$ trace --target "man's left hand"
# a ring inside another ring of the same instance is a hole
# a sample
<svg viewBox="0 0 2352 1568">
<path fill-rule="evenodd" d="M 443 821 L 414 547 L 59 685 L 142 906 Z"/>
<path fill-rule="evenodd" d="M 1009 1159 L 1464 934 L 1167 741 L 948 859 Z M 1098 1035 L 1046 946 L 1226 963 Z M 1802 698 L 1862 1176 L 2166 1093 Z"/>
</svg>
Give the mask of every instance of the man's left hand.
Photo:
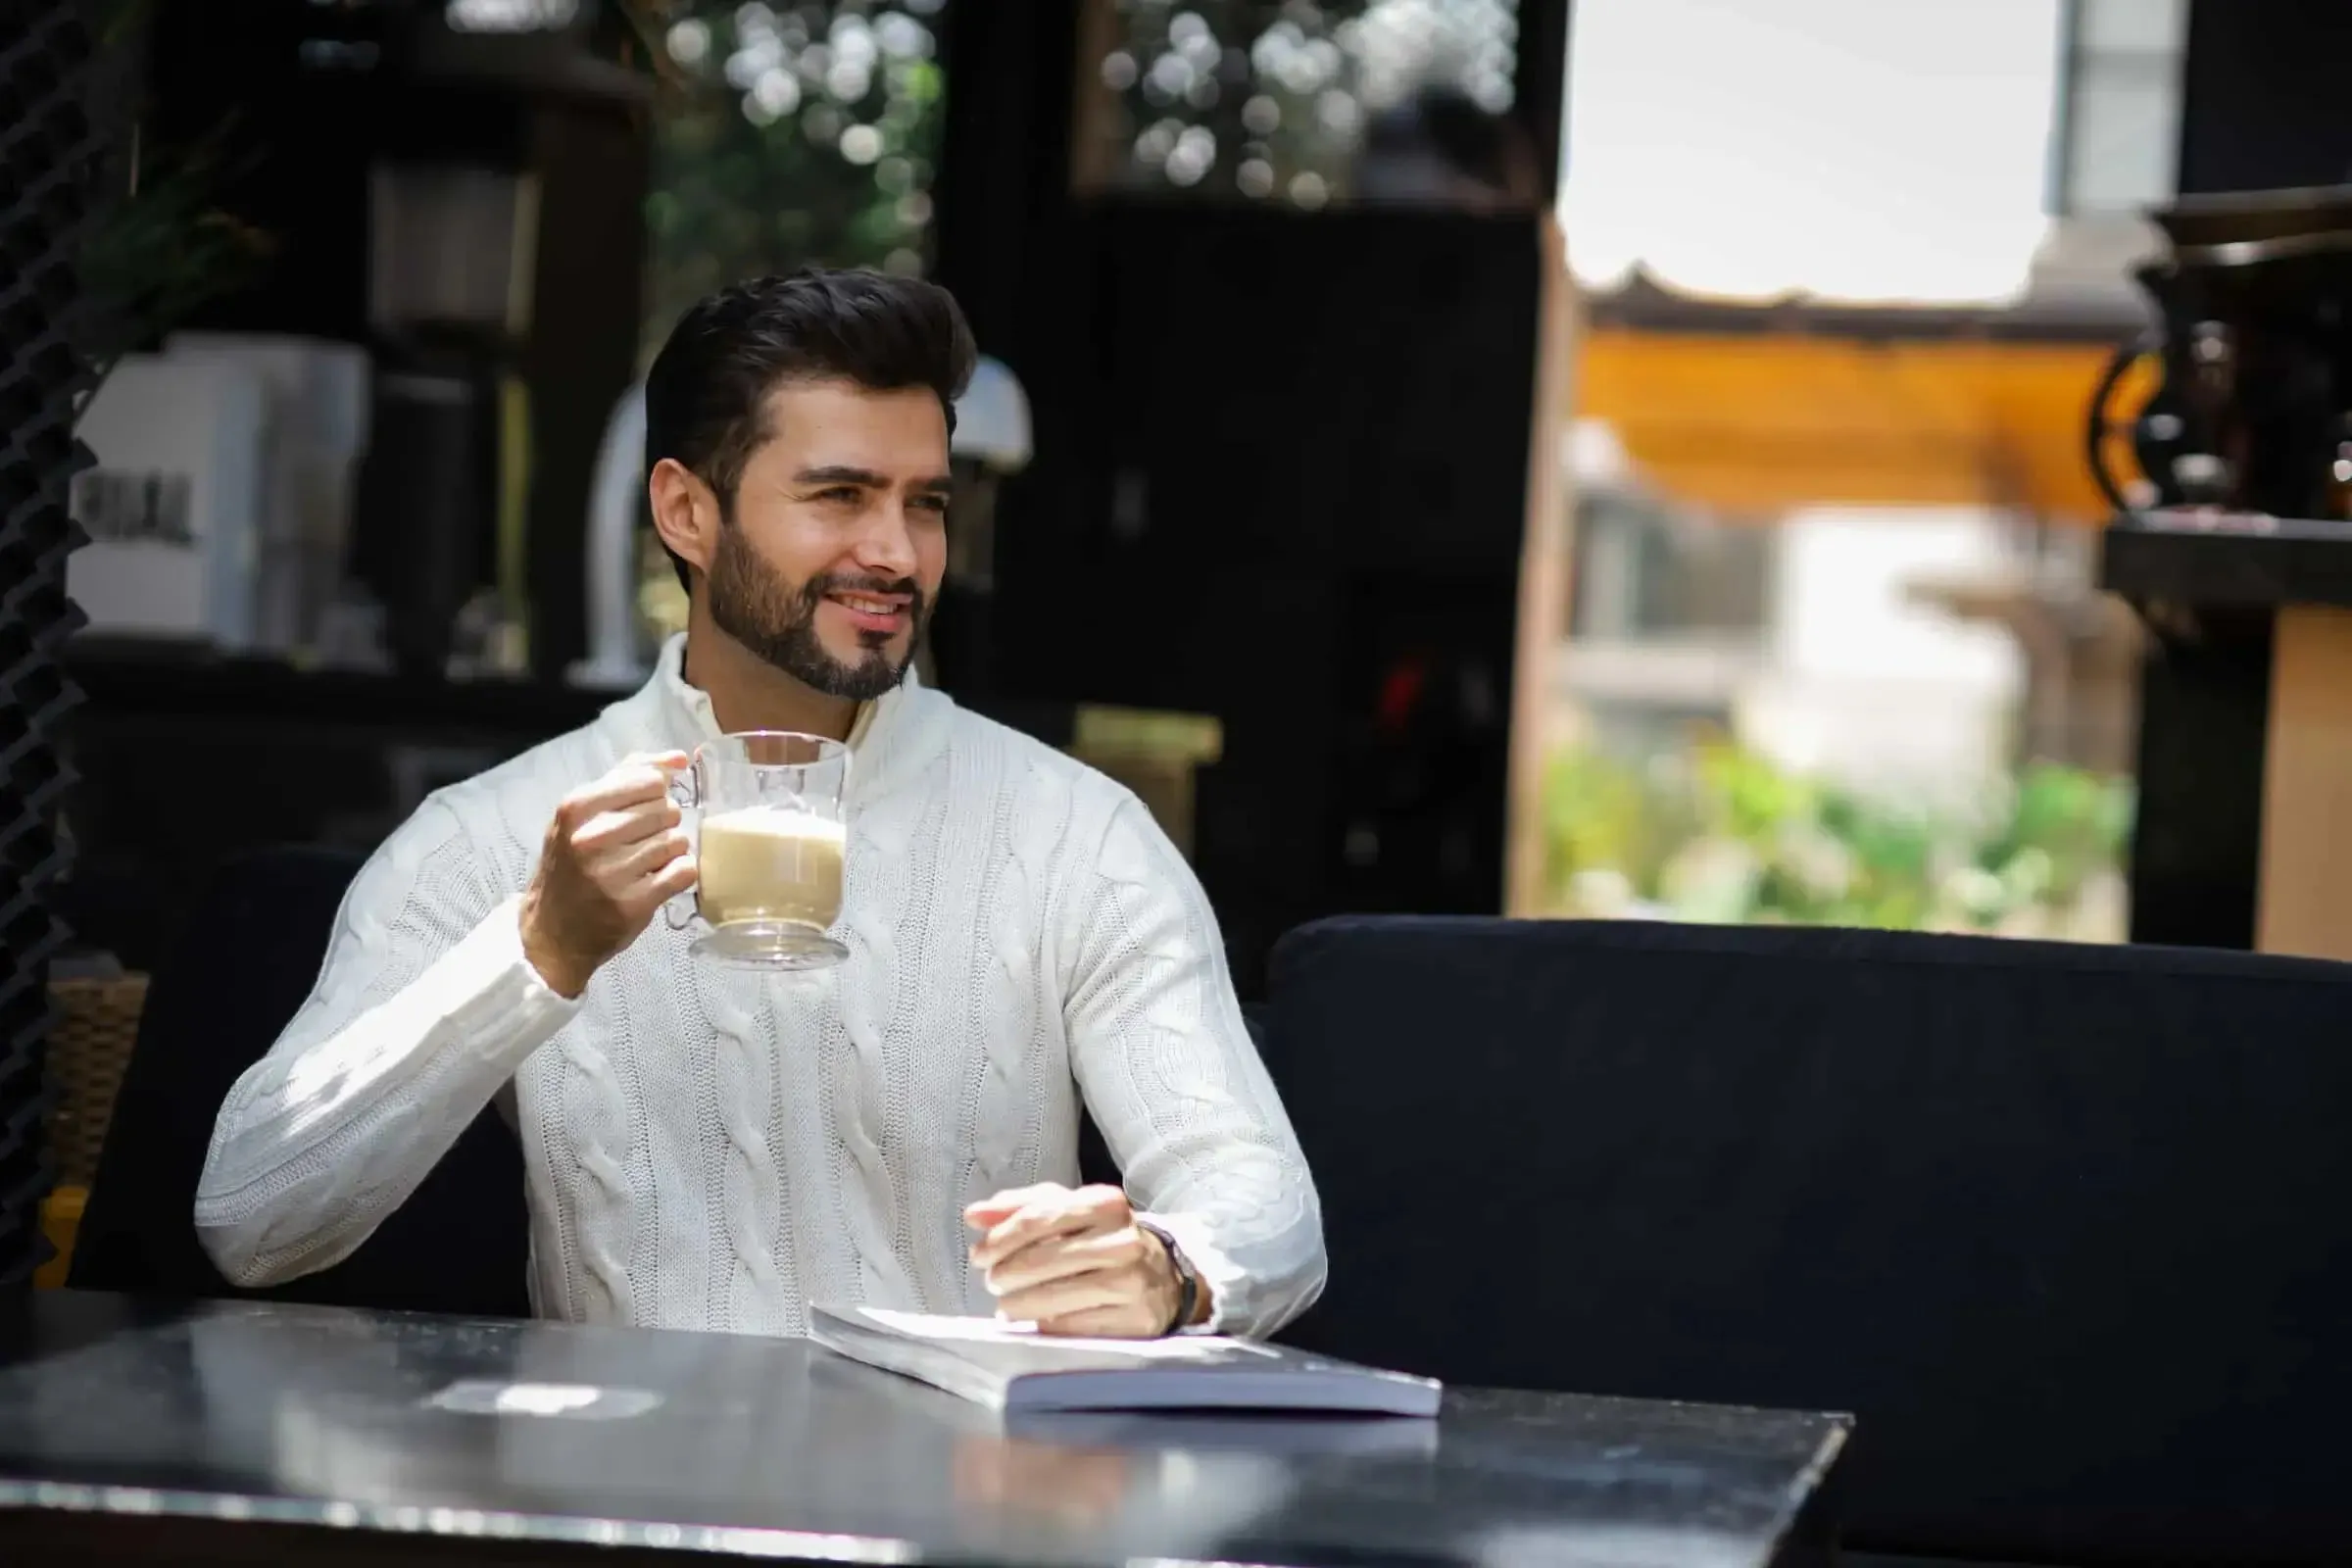
<svg viewBox="0 0 2352 1568">
<path fill-rule="evenodd" d="M 1115 1187 L 1092 1186 L 1076 1190 L 1046 1184 L 1007 1192 L 968 1206 L 965 1222 L 981 1235 L 970 1252 L 1005 1319 L 1033 1322 L 1042 1333 L 1103 1338 L 1154 1338 L 1167 1331 L 1182 1296 L 1182 1283 L 1165 1244 L 1137 1225 L 1126 1193 Z"/>
</svg>

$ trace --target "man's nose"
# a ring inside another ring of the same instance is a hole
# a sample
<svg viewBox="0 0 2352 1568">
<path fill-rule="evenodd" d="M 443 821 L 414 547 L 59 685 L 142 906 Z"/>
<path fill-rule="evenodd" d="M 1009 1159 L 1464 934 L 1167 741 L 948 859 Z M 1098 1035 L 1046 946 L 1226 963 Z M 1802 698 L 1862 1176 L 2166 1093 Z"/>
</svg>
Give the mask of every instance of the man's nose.
<svg viewBox="0 0 2352 1568">
<path fill-rule="evenodd" d="M 874 509 L 867 527 L 862 532 L 856 555 L 860 567 L 865 570 L 894 577 L 912 576 L 915 570 L 916 559 L 912 536 L 904 506 L 896 503 L 886 503 Z"/>
</svg>

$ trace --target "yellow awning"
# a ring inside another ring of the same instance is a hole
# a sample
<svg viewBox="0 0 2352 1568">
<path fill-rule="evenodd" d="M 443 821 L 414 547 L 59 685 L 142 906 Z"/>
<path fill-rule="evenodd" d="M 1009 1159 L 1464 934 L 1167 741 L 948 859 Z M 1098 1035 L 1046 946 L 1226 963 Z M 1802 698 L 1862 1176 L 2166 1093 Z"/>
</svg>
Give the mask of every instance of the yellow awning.
<svg viewBox="0 0 2352 1568">
<path fill-rule="evenodd" d="M 1578 366 L 1579 416 L 1608 421 L 1637 468 L 1666 496 L 1735 515 L 1767 516 L 1804 506 L 2014 506 L 2084 524 L 2104 522 L 2108 508 L 2092 482 L 2082 449 L 2089 398 L 2113 349 L 2108 345 L 1969 338 L 1875 341 L 1784 331 L 1707 333 L 1598 325 L 1584 337 Z M 2154 370 L 2143 364 L 2116 407 L 2136 409 Z"/>
</svg>

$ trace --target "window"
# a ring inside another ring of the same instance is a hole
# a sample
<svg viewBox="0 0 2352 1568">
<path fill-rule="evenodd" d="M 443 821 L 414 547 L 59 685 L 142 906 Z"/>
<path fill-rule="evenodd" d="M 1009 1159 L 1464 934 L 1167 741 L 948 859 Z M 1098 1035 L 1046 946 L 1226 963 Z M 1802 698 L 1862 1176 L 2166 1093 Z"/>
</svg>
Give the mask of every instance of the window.
<svg viewBox="0 0 2352 1568">
<path fill-rule="evenodd" d="M 1774 532 L 1769 524 L 1721 519 L 1636 494 L 1595 487 L 1577 498 L 1572 636 L 1606 641 L 1706 638 L 1761 643 L 1767 626 Z"/>
<path fill-rule="evenodd" d="M 2187 0 L 2072 0 L 2064 12 L 2059 108 L 2054 138 L 2053 210 L 2060 216 L 2097 216 L 2132 213 L 2170 200 L 2176 186 Z"/>
</svg>

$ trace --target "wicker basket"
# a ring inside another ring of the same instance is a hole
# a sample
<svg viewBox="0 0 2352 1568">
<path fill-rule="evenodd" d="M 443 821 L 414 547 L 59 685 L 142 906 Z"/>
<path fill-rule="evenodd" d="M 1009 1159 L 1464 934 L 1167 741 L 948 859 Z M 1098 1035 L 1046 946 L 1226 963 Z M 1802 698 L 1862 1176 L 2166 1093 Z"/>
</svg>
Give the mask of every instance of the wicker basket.
<svg viewBox="0 0 2352 1568">
<path fill-rule="evenodd" d="M 48 1069 L 55 1098 L 47 1119 L 47 1133 L 59 1187 L 87 1187 L 92 1183 L 118 1092 L 132 1050 L 147 992 L 148 977 L 134 974 L 116 978 L 56 981 L 49 988 L 59 1010 L 49 1041 Z"/>
</svg>

